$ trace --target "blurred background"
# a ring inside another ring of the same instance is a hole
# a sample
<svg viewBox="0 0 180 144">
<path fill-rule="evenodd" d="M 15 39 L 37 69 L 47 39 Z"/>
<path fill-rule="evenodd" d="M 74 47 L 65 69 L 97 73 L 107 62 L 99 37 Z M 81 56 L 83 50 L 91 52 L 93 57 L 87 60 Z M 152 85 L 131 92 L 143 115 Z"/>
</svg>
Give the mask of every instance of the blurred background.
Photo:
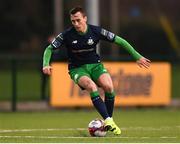
<svg viewBox="0 0 180 144">
<path fill-rule="evenodd" d="M 81 6 L 85 8 L 89 19 L 88 23 L 98 25 L 124 38 L 133 45 L 136 50 L 153 62 L 161 61 L 170 62 L 172 65 L 172 91 L 171 95 L 174 103 L 176 103 L 180 98 L 180 91 L 178 87 L 180 80 L 180 22 L 179 18 L 180 10 L 180 0 L 30 0 L 32 1 L 24 0 L 13 1 L 9 0 L 0 0 L 0 15 L 1 19 L 0 26 L 0 66 L 0 110 L 9 109 L 16 110 L 16 102 L 42 102 L 42 107 L 44 107 L 49 100 L 49 78 L 43 75 L 41 71 L 42 67 L 42 57 L 45 47 L 49 44 L 50 40 L 60 32 L 72 25 L 69 18 L 69 10 L 75 6 Z M 104 61 L 133 61 L 133 58 L 123 49 L 105 42 L 100 44 L 100 53 Z M 52 57 L 52 61 L 66 61 L 66 51 L 63 47 L 61 51 L 56 51 Z"/>
</svg>

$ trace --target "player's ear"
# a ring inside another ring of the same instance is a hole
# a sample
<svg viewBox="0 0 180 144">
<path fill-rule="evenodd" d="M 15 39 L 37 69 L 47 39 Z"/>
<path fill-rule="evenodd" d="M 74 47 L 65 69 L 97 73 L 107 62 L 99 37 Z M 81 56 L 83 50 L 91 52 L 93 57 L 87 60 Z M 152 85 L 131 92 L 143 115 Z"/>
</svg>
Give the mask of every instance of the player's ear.
<svg viewBox="0 0 180 144">
<path fill-rule="evenodd" d="M 85 21 L 87 22 L 87 16 L 84 16 Z"/>
</svg>

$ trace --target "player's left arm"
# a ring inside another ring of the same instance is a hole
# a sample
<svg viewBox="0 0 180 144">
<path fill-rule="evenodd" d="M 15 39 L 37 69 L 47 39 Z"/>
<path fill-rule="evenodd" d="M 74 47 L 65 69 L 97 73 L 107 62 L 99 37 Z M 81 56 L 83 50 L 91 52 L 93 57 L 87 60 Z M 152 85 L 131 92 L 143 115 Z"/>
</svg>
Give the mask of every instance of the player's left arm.
<svg viewBox="0 0 180 144">
<path fill-rule="evenodd" d="M 114 43 L 120 46 L 121 46 L 129 52 L 135 59 L 139 67 L 140 65 L 141 69 L 143 67 L 148 68 L 150 65 L 151 60 L 150 62 L 150 60 L 144 57 L 135 50 L 126 40 L 118 36 L 115 36 L 114 41 Z"/>
</svg>

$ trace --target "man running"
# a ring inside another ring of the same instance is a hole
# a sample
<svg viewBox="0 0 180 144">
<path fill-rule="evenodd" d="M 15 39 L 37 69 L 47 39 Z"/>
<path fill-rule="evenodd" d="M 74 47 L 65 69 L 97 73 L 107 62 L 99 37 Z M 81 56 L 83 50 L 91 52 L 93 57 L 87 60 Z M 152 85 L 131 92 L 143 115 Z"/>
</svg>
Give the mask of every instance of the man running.
<svg viewBox="0 0 180 144">
<path fill-rule="evenodd" d="M 60 48 L 63 44 L 67 48 L 68 58 L 68 64 L 69 74 L 72 80 L 82 88 L 88 91 L 91 97 L 91 101 L 96 109 L 105 121 L 105 127 L 107 131 L 112 131 L 114 134 L 119 135 L 121 134 L 121 130 L 115 123 L 112 117 L 113 115 L 114 103 L 115 95 L 112 80 L 109 74 L 104 66 L 101 62 L 100 57 L 96 52 L 96 46 L 100 40 L 103 40 L 114 43 L 126 49 L 136 61 L 139 66 L 147 68 L 150 66 L 150 60 L 147 59 L 139 54 L 127 41 L 111 32 L 108 31 L 98 26 L 87 24 L 87 17 L 82 7 L 74 7 L 70 12 L 70 18 L 72 23 L 72 27 L 59 34 L 45 50 L 43 58 L 43 70 L 44 74 L 50 75 L 52 69 L 49 63 L 53 50 Z M 100 87 L 104 90 L 105 96 L 104 102 L 99 95 L 98 88 L 96 87 Z"/>
</svg>

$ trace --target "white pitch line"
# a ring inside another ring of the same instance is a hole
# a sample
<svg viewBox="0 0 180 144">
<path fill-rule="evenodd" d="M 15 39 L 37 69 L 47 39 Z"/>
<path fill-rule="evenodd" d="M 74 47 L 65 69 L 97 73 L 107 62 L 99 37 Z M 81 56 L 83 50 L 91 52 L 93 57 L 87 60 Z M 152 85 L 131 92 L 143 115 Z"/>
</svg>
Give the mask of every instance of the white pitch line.
<svg viewBox="0 0 180 144">
<path fill-rule="evenodd" d="M 0 129 L 0 133 L 6 133 L 21 132 L 25 132 L 40 131 L 85 131 L 89 129 L 86 128 L 49 128 L 45 129 Z M 123 127 L 120 129 L 125 130 L 136 130 L 151 131 L 158 131 L 165 130 L 174 129 L 174 127 L 167 126 L 165 127 L 156 128 L 154 127 L 124 127 L 123 129 Z M 180 127 L 178 126 L 174 126 L 178 128 Z"/>
<path fill-rule="evenodd" d="M 117 137 L 78 137 L 68 136 L 70 137 L 66 136 L 68 137 L 61 136 L 63 137 L 59 136 L 0 136 L 0 138 L 27 138 L 32 139 L 30 138 L 35 139 L 88 139 L 86 138 L 93 139 L 99 138 L 108 139 L 148 139 L 153 138 L 155 137 L 121 137 L 123 136 Z M 157 137 L 155 138 L 165 139 L 176 139 L 179 137 Z"/>
<path fill-rule="evenodd" d="M 159 138 L 166 139 L 176 139 L 178 137 L 166 137 L 164 136 Z"/>
<path fill-rule="evenodd" d="M 43 139 L 47 139 L 45 138 L 50 139 L 60 139 L 61 138 L 66 139 L 70 138 L 75 139 L 81 138 L 80 139 L 86 138 L 84 139 L 88 138 L 92 139 L 101 138 L 112 138 L 116 139 L 125 138 L 130 138 L 130 137 L 92 137 L 88 136 L 90 137 L 86 136 L 85 137 L 81 137 L 77 136 L 79 137 L 67 136 L 68 137 L 61 136 L 63 137 L 59 136 L 0 136 L 0 138 L 34 138 L 39 139 L 37 138 Z M 131 138 L 135 138 L 136 137 L 132 137 Z"/>
<path fill-rule="evenodd" d="M 88 129 L 86 128 L 55 128 L 57 129 L 51 128 L 47 128 L 49 129 L 0 129 L 0 133 L 4 133 L 19 132 L 25 132 L 40 131 L 73 131 L 77 130 L 78 131 L 83 131 Z"/>
</svg>

